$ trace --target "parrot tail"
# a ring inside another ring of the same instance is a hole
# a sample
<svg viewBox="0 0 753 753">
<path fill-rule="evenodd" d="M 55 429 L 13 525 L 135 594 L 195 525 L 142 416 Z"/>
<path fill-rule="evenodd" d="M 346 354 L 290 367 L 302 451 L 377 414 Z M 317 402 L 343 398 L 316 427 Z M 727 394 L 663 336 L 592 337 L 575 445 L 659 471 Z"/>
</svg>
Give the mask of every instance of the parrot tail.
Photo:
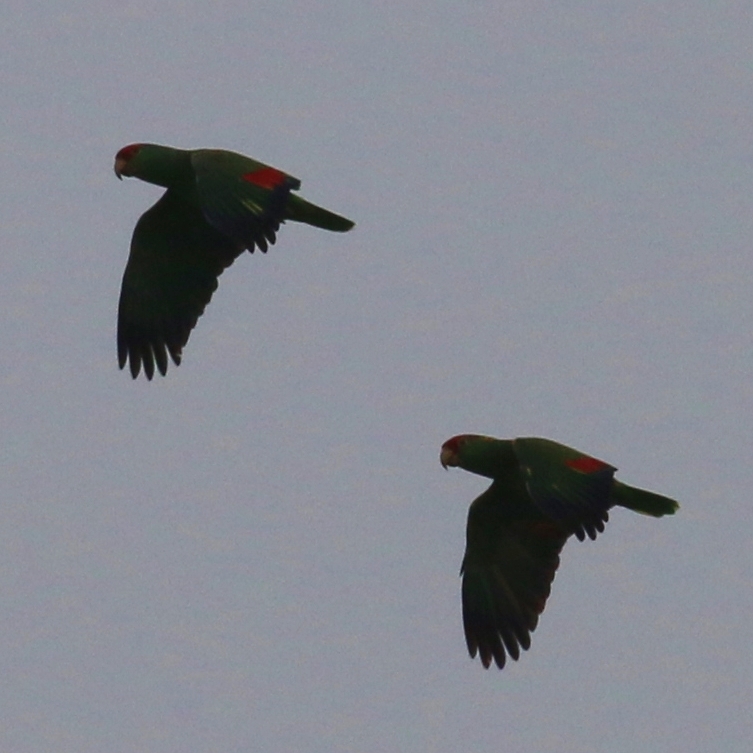
<svg viewBox="0 0 753 753">
<path fill-rule="evenodd" d="M 288 200 L 286 219 L 300 222 L 324 229 L 337 232 L 344 232 L 349 230 L 356 224 L 348 219 L 308 202 L 300 197 L 291 195 Z"/>
<path fill-rule="evenodd" d="M 644 490 L 617 482 L 613 488 L 613 497 L 615 504 L 627 508 L 636 512 L 657 517 L 674 514 L 679 509 L 679 505 L 675 500 Z"/>
</svg>

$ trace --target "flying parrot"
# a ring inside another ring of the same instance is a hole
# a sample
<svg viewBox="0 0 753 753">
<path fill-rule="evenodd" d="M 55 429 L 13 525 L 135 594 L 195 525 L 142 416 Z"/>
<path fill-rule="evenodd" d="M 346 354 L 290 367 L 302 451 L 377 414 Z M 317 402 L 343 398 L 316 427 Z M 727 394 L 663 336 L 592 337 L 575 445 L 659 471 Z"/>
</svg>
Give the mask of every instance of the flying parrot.
<svg viewBox="0 0 753 753">
<path fill-rule="evenodd" d="M 279 226 L 288 219 L 343 233 L 354 227 L 354 222 L 317 206 L 292 193 L 300 187 L 300 179 L 235 152 L 216 149 L 184 150 L 152 144 L 132 144 L 121 149 L 116 155 L 114 169 L 118 178 L 133 176 L 168 189 L 137 222 L 122 283 L 118 316 L 117 348 L 120 369 L 129 361 L 131 374 L 136 379 L 142 366 L 148 379 L 153 377 L 155 365 L 161 374 L 166 375 L 169 354 L 175 364 L 180 365 L 182 349 L 218 284 L 218 276 L 245 250 L 266 252 L 269 244 L 274 244 Z"/>
<path fill-rule="evenodd" d="M 517 661 L 521 651 L 530 648 L 530 638 L 544 609 L 559 562 L 560 552 L 568 537 L 574 534 L 579 540 L 594 539 L 604 529 L 609 509 L 616 505 L 644 514 L 659 517 L 675 513 L 680 506 L 672 499 L 624 484 L 614 479 L 615 467 L 554 441 L 534 437 L 505 440 L 469 434 L 452 437 L 441 446 L 440 461 L 445 470 L 452 465 L 493 480 L 491 486 L 471 504 L 467 522 L 466 549 L 461 569 L 463 624 L 468 651 L 473 659 L 478 653 L 485 669 L 494 661 L 500 669 L 505 666 L 506 655 Z"/>
</svg>

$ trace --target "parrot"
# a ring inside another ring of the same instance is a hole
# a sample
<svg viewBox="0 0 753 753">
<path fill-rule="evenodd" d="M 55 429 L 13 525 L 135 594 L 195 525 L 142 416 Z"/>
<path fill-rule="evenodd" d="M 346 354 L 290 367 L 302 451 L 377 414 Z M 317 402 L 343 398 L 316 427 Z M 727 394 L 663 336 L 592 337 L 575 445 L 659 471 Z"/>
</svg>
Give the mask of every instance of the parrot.
<svg viewBox="0 0 753 753">
<path fill-rule="evenodd" d="M 142 368 L 150 381 L 156 368 L 164 377 L 168 366 L 168 352 L 176 366 L 180 364 L 183 347 L 218 285 L 218 277 L 244 250 L 265 252 L 274 243 L 281 223 L 290 220 L 337 232 L 349 231 L 355 223 L 291 193 L 300 188 L 300 180 L 277 169 L 235 152 L 218 149 L 187 150 L 140 142 L 123 147 L 116 153 L 114 170 L 117 177 L 135 177 L 168 189 L 158 201 L 139 218 L 133 233 L 128 261 L 123 276 L 118 310 L 117 349 L 120 370 L 129 362 L 131 375 L 135 379 Z"/>
<path fill-rule="evenodd" d="M 506 656 L 518 661 L 521 649 L 530 649 L 531 636 L 544 609 L 566 540 L 573 534 L 582 541 L 604 531 L 609 509 L 616 505 L 654 517 L 674 514 L 680 507 L 675 500 L 622 483 L 614 478 L 615 466 L 545 438 L 526 437 L 507 440 L 472 434 L 453 436 L 441 446 L 440 463 L 444 468 L 457 467 L 493 480 L 491 486 L 470 504 L 466 534 L 466 548 L 460 572 L 463 625 L 468 652 L 473 660 L 477 654 L 487 670 L 493 659 L 499 669 L 505 667 Z"/>
</svg>

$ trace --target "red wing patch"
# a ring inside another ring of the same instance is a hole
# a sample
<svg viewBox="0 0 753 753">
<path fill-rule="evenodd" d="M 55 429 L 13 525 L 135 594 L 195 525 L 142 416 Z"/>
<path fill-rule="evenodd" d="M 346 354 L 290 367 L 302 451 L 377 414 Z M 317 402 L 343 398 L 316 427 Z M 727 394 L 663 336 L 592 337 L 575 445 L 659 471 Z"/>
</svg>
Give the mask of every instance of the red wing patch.
<svg viewBox="0 0 753 753">
<path fill-rule="evenodd" d="M 271 190 L 283 184 L 288 179 L 286 174 L 272 167 L 265 167 L 258 170 L 241 175 L 241 179 L 265 189 Z"/>
<path fill-rule="evenodd" d="M 577 471 L 586 474 L 591 474 L 611 467 L 606 463 L 592 457 L 587 456 L 583 456 L 573 460 L 566 460 L 564 464 Z"/>
</svg>

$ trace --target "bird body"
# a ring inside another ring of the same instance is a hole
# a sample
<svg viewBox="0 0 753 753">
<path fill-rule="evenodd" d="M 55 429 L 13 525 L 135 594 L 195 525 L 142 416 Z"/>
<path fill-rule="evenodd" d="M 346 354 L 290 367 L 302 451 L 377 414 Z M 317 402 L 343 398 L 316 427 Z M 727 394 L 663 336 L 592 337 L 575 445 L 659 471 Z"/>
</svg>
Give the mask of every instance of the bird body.
<svg viewBox="0 0 753 753">
<path fill-rule="evenodd" d="M 459 435 L 445 442 L 439 458 L 444 467 L 456 466 L 491 479 L 492 485 L 471 504 L 468 517 L 465 554 L 461 569 L 463 618 L 467 647 L 472 658 L 478 653 L 484 666 L 488 668 L 493 660 L 502 669 L 507 655 L 517 661 L 521 650 L 530 648 L 530 638 L 549 595 L 562 548 L 570 536 L 596 538 L 608 520 L 608 510 L 616 505 L 657 517 L 674 513 L 679 505 L 669 498 L 624 484 L 614 479 L 615 467 L 564 445 L 546 439 L 533 437 L 503 440 L 477 435 Z"/>
<path fill-rule="evenodd" d="M 281 223 L 291 220 L 342 233 L 353 227 L 353 222 L 290 193 L 300 188 L 300 180 L 279 170 L 235 152 L 216 149 L 185 150 L 152 144 L 131 144 L 117 152 L 114 169 L 117 176 L 135 177 L 168 189 L 155 205 L 142 215 L 135 228 L 121 290 L 118 320 L 118 354 L 120 369 L 128 362 L 134 379 L 143 367 L 148 380 L 153 376 L 155 364 L 160 374 L 166 374 L 168 353 L 177 366 L 185 343 L 217 286 L 218 277 L 244 250 L 265 252 L 275 241 Z"/>
</svg>

